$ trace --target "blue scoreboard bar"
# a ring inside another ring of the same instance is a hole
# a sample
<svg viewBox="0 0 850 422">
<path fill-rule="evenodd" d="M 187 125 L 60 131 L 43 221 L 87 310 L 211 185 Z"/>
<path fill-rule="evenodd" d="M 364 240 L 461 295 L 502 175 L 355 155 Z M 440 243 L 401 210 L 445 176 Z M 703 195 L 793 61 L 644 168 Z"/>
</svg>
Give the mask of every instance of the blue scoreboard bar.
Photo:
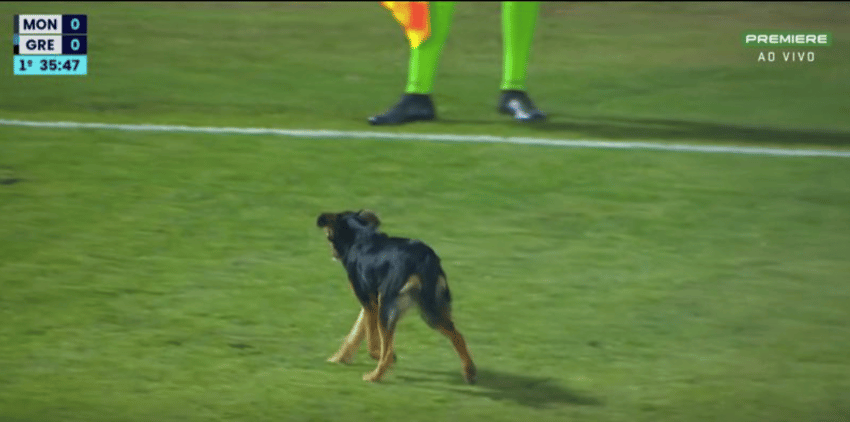
<svg viewBox="0 0 850 422">
<path fill-rule="evenodd" d="M 14 75 L 87 75 L 87 56 L 88 52 L 87 43 L 87 15 L 75 14 L 64 15 L 14 15 L 14 55 L 13 59 Z"/>
</svg>

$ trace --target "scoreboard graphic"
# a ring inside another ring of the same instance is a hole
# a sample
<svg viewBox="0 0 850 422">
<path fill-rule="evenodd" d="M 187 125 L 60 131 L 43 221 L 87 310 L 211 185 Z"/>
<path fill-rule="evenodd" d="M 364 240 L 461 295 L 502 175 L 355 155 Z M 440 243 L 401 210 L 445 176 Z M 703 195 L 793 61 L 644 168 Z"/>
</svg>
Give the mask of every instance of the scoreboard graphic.
<svg viewBox="0 0 850 422">
<path fill-rule="evenodd" d="M 14 46 L 14 75 L 87 75 L 87 15 L 78 15 L 15 15 L 13 36 Z"/>
</svg>

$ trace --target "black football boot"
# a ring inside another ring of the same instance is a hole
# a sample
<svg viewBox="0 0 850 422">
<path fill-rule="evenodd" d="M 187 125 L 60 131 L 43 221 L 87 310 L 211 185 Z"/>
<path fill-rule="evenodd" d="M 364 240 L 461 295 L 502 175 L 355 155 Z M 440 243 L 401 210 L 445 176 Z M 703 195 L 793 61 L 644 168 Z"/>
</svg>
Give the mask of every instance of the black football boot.
<svg viewBox="0 0 850 422">
<path fill-rule="evenodd" d="M 418 121 L 430 121 L 436 118 L 435 108 L 430 96 L 425 94 L 412 94 L 408 93 L 403 95 L 401 100 L 389 110 L 382 114 L 370 117 L 368 120 L 371 125 L 395 125 Z"/>
<path fill-rule="evenodd" d="M 500 113 L 513 116 L 516 120 L 525 122 L 538 121 L 546 120 L 546 114 L 536 108 L 532 101 L 524 91 L 512 90 L 503 90 L 501 96 L 498 107 Z"/>
</svg>

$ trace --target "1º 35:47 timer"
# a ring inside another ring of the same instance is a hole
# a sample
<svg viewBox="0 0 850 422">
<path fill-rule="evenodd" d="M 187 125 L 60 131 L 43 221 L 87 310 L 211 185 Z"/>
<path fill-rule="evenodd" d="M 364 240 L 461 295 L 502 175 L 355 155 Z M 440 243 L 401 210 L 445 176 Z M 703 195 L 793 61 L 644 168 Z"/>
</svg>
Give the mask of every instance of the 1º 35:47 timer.
<svg viewBox="0 0 850 422">
<path fill-rule="evenodd" d="M 68 59 L 64 60 L 60 59 L 41 59 L 35 61 L 39 63 L 39 69 L 42 71 L 59 71 L 63 70 L 72 71 L 76 71 L 79 65 L 80 59 Z M 20 59 L 20 71 L 26 71 L 34 65 L 33 60 Z"/>
</svg>

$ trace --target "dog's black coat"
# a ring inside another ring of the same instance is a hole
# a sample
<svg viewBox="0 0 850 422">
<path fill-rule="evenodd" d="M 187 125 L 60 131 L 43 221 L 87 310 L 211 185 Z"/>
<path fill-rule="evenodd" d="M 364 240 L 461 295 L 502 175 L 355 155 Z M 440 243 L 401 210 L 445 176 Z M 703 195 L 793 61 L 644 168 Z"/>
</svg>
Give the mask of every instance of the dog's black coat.
<svg viewBox="0 0 850 422">
<path fill-rule="evenodd" d="M 325 230 L 334 255 L 342 264 L 347 272 L 350 284 L 362 306 L 360 316 L 338 352 L 328 360 L 339 363 L 349 363 L 364 337 L 369 338 L 370 355 L 379 361 L 375 370 L 363 376 L 366 381 L 379 381 L 395 360 L 393 341 L 396 324 L 407 308 L 417 306 L 427 324 L 447 337 L 452 343 L 461 360 L 464 377 L 469 384 L 476 381 L 476 369 L 462 335 L 455 327 L 451 317 L 451 299 L 445 274 L 441 266 L 439 257 L 427 244 L 417 240 L 387 236 L 378 230 L 380 222 L 376 214 L 366 211 L 340 213 L 324 213 L 317 218 L 316 225 Z"/>
<path fill-rule="evenodd" d="M 426 244 L 418 240 L 388 236 L 378 230 L 379 221 L 372 213 L 347 211 L 339 214 L 321 214 L 317 220 L 317 226 L 330 229 L 328 236 L 337 257 L 346 270 L 352 289 L 364 308 L 375 306 L 380 297 L 379 315 L 381 323 L 388 327 L 394 326 L 400 313 L 395 301 L 412 276 L 419 276 L 419 286 L 411 291 L 412 297 L 422 312 L 423 319 L 432 327 L 440 325 L 450 312 L 451 296 L 447 285 L 438 280 L 446 277 L 436 253 Z"/>
</svg>

